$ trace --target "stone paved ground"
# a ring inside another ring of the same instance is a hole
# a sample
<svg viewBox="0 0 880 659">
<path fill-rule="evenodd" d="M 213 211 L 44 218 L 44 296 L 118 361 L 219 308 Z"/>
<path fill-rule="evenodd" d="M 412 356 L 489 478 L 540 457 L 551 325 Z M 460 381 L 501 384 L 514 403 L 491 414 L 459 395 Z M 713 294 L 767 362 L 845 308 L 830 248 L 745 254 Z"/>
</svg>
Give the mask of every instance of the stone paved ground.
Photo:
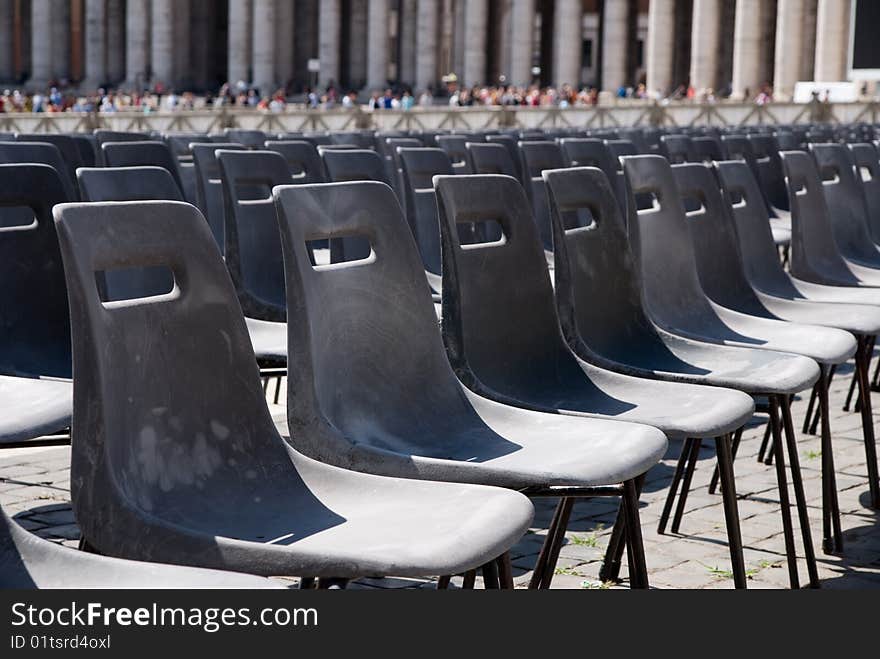
<svg viewBox="0 0 880 659">
<path fill-rule="evenodd" d="M 847 547 L 843 556 L 824 555 L 819 549 L 821 538 L 821 493 L 819 439 L 799 434 L 798 446 L 823 588 L 880 588 L 880 513 L 868 508 L 868 486 L 859 415 L 841 411 L 851 370 L 835 379 L 831 395 L 833 437 L 842 522 Z M 656 526 L 681 444 L 673 441 L 665 460 L 649 473 L 642 498 L 641 517 L 651 585 L 657 588 L 732 588 L 721 496 L 708 494 L 707 487 L 714 462 L 714 442 L 704 442 L 680 534 L 657 535 Z M 44 538 L 75 547 L 79 533 L 69 503 L 69 446 L 0 449 L 0 504 L 21 525 Z M 763 430 L 763 417 L 756 417 L 754 425 L 745 431 L 735 467 L 749 588 L 787 588 L 788 580 L 774 467 L 757 463 L 756 458 Z M 597 574 L 616 512 L 616 500 L 596 500 L 576 503 L 554 580 L 553 588 L 589 588 L 626 587 L 624 566 L 621 585 L 602 584 Z M 537 500 L 535 526 L 511 552 L 517 587 L 527 584 L 555 504 L 553 500 Z M 363 580 L 355 586 L 368 588 L 431 587 L 432 583 L 409 580 Z M 806 399 L 798 399 L 793 407 L 797 427 L 805 412 Z M 797 545 L 802 556 L 796 512 L 792 509 Z M 283 407 L 272 406 L 276 418 L 284 419 Z M 806 566 L 799 560 L 801 582 L 806 582 Z M 874 395 L 875 405 L 880 405 L 880 395 Z M 875 431 L 880 437 L 880 424 L 875 423 Z"/>
</svg>

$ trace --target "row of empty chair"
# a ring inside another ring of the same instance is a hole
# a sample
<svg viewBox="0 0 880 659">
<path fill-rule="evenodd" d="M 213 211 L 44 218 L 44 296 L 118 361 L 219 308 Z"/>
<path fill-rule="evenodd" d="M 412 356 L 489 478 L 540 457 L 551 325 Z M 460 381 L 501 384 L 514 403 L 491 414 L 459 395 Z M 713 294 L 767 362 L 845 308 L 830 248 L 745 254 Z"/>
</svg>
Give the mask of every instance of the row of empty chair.
<svg viewBox="0 0 880 659">
<path fill-rule="evenodd" d="M 768 415 L 767 451 L 775 464 L 790 581 L 799 586 L 788 477 L 792 485 L 810 586 L 819 583 L 790 409 L 792 395 L 812 388 L 822 426 L 823 549 L 842 552 L 827 393 L 835 368 L 854 357 L 873 505 L 880 506 L 870 400 L 869 364 L 880 322 L 868 192 L 878 157 L 874 144 L 809 144 L 805 150 L 766 149 L 779 171 L 793 229 L 790 273 L 775 255 L 774 208 L 757 161 L 725 150 L 732 136 L 661 135 L 657 153 L 642 153 L 632 140 L 528 134 L 435 135 L 433 147 L 416 137 L 345 134 L 320 145 L 296 135 L 233 134 L 193 140 L 172 150 L 169 141 L 100 138 L 100 167 L 73 166 L 57 146 L 23 140 L 5 153 L 18 165 L 0 165 L 5 206 L 27 208 L 31 216 L 0 230 L 0 250 L 12 258 L 13 294 L 31 316 L 11 319 L 0 343 L 5 380 L 50 383 L 68 396 L 73 362 L 73 501 L 84 539 L 90 548 L 117 557 L 273 575 L 348 579 L 366 575 L 447 576 L 481 569 L 488 587 L 511 585 L 508 550 L 532 520 L 527 495 L 562 497 L 530 585 L 548 588 L 575 498 L 620 495 L 620 510 L 602 576 L 616 578 L 626 546 L 631 586 L 648 586 L 636 504 L 643 475 L 664 455 L 667 438 L 684 442 L 660 525 L 678 531 L 701 441 L 715 441 L 735 585 L 746 587 L 733 464 L 743 427 L 757 410 Z M 277 434 L 259 384 L 261 369 L 280 366 L 288 378 L 288 443 Z M 180 166 L 190 159 L 195 190 L 187 190 Z M 51 287 L 59 297 L 35 300 L 33 286 Z M 46 419 L 30 422 L 31 437 L 46 434 Z M 50 329 L 38 326 L 53 313 L 60 321 Z M 767 135 L 741 137 L 749 146 Z"/>
</svg>

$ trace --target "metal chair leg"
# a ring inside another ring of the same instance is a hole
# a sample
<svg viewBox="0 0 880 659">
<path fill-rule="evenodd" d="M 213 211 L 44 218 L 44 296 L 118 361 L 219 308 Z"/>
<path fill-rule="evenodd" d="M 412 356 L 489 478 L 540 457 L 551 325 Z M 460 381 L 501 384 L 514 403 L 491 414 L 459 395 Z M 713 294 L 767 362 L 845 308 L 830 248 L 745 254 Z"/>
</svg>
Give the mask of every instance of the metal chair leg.
<svg viewBox="0 0 880 659">
<path fill-rule="evenodd" d="M 439 577 L 437 584 L 437 590 L 443 590 L 448 589 L 451 582 L 451 575 L 445 575 Z"/>
<path fill-rule="evenodd" d="M 638 507 L 638 495 L 635 482 L 631 479 L 623 484 L 624 513 L 626 518 L 626 534 L 627 554 L 630 571 L 629 575 L 631 589 L 647 589 L 649 585 Z"/>
<path fill-rule="evenodd" d="M 692 440 L 692 444 L 687 467 L 683 478 L 681 490 L 671 527 L 671 532 L 678 535 L 693 477 L 702 441 L 700 438 Z"/>
<path fill-rule="evenodd" d="M 515 588 L 512 571 L 511 561 L 509 552 L 506 552 L 498 557 L 496 561 L 498 568 L 498 575 L 500 588 L 513 590 Z"/>
<path fill-rule="evenodd" d="M 823 539 L 822 546 L 825 553 L 832 553 L 836 546 L 839 552 L 843 550 L 843 540 L 840 526 L 839 509 L 837 499 L 836 475 L 834 466 L 833 447 L 831 440 L 829 392 L 827 386 L 820 389 L 819 397 L 822 421 L 821 444 L 822 485 L 823 497 Z"/>
<path fill-rule="evenodd" d="M 742 427 L 735 432 L 731 447 L 731 452 L 732 460 L 735 461 L 744 428 Z M 717 463 L 714 468 L 712 478 L 710 479 L 709 490 L 709 494 L 716 494 L 719 477 L 719 467 Z"/>
<path fill-rule="evenodd" d="M 529 584 L 529 589 L 545 589 L 549 588 L 563 542 L 574 499 L 570 497 L 562 497 L 558 504 L 545 541 L 542 547 Z"/>
<path fill-rule="evenodd" d="M 746 589 L 746 575 L 736 493 L 733 467 L 732 442 L 730 435 L 716 438 L 717 461 L 722 487 L 722 494 L 728 537 L 728 541 L 735 587 L 739 589 Z"/>
<path fill-rule="evenodd" d="M 774 396 L 770 398 L 770 421 L 773 437 L 773 448 L 775 455 L 775 465 L 780 501 L 780 508 L 783 524 L 784 539 L 791 587 L 796 590 L 800 587 L 797 566 L 797 558 L 795 549 L 788 488 L 783 451 L 783 443 L 779 426 L 779 420 L 777 412 L 777 404 Z"/>
<path fill-rule="evenodd" d="M 676 497 L 681 479 L 684 473 L 688 458 L 691 451 L 692 439 L 686 439 L 682 446 L 678 462 L 676 466 L 663 509 L 658 524 L 657 533 L 662 536 L 665 532 L 666 528 Z"/>
<path fill-rule="evenodd" d="M 796 503 L 804 548 L 804 553 L 811 588 L 820 588 L 814 548 L 812 542 L 810 522 L 804 490 L 788 397 L 780 395 L 778 403 L 782 413 L 783 429 L 789 457 L 789 462 Z M 823 421 L 823 436 L 826 425 Z"/>
<path fill-rule="evenodd" d="M 464 573 L 463 578 L 462 589 L 474 589 L 476 577 L 476 570 L 470 570 Z"/>
<path fill-rule="evenodd" d="M 872 507 L 880 510 L 880 477 L 878 471 L 876 444 L 873 425 L 873 418 L 868 377 L 869 360 L 870 356 L 869 347 L 870 343 L 863 337 L 861 337 L 856 355 L 857 366 L 856 370 L 859 379 L 860 399 L 860 409 L 862 420 L 863 434 Z"/>
<path fill-rule="evenodd" d="M 769 445 L 770 437 L 770 426 L 768 421 L 759 450 L 757 457 L 757 462 L 764 463 L 767 450 Z"/>
<path fill-rule="evenodd" d="M 317 579 L 310 577 L 302 577 L 300 581 L 299 589 L 302 590 L 317 589 Z"/>
<path fill-rule="evenodd" d="M 500 585 L 498 571 L 498 567 L 496 561 L 493 559 L 481 567 L 481 571 L 483 576 L 484 587 L 486 590 L 495 589 L 499 589 Z"/>
</svg>

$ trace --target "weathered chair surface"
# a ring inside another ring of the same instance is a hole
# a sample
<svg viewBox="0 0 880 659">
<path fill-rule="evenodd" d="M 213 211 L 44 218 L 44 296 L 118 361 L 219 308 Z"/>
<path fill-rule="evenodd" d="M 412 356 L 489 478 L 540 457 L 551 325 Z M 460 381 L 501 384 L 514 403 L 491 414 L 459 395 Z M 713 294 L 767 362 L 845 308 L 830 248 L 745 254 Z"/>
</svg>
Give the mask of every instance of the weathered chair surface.
<svg viewBox="0 0 880 659">
<path fill-rule="evenodd" d="M 197 186 L 196 190 L 197 206 L 201 211 L 208 222 L 220 250 L 225 254 L 225 207 L 220 166 L 215 154 L 218 149 L 227 150 L 245 150 L 242 145 L 235 143 L 226 143 L 214 142 L 209 144 L 191 143 L 190 146 L 196 171 L 196 177 Z"/>
<path fill-rule="evenodd" d="M 0 444 L 17 443 L 61 431 L 70 426 L 72 407 L 72 386 L 70 382 L 62 380 L 19 377 L 0 375 Z"/>
<path fill-rule="evenodd" d="M 75 404 L 88 407 L 74 416 L 71 484 L 74 510 L 86 541 L 103 553 L 120 557 L 243 571 L 254 574 L 353 577 L 368 575 L 407 576 L 456 573 L 484 564 L 507 550 L 532 522 L 531 502 L 516 492 L 479 486 L 394 479 L 353 472 L 322 464 L 294 451 L 279 436 L 267 408 L 253 354 L 232 283 L 202 218 L 190 205 L 171 202 L 108 203 L 58 206 L 55 211 L 74 315 L 73 343 L 79 378 Z M 93 272 L 121 259 L 133 264 L 163 262 L 173 269 L 179 290 L 165 298 L 104 304 L 95 293 Z M 141 377 L 144 372 L 173 374 L 169 377 Z"/>
<path fill-rule="evenodd" d="M 224 131 L 226 138 L 231 142 L 240 144 L 248 148 L 258 149 L 262 148 L 267 136 L 262 130 L 238 129 L 231 128 Z"/>
<path fill-rule="evenodd" d="M 443 335 L 454 370 L 466 385 L 480 395 L 534 409 L 639 422 L 661 428 L 670 438 L 717 437 L 737 429 L 752 416 L 752 399 L 743 393 L 689 384 L 654 381 L 612 372 L 577 358 L 563 339 L 555 309 L 553 292 L 541 243 L 522 188 L 514 179 L 502 176 L 436 176 L 444 245 L 444 274 Z M 505 236 L 503 243 L 462 246 L 457 239 L 456 223 L 464 220 L 500 222 Z"/>
<path fill-rule="evenodd" d="M 153 166 L 165 168 L 172 177 L 183 195 L 183 187 L 177 162 L 169 147 L 162 141 L 135 141 L 133 142 L 114 142 L 102 144 L 104 166 L 111 167 Z"/>
<path fill-rule="evenodd" d="M 291 343 L 308 352 L 300 367 L 292 371 L 288 407 L 290 427 L 303 430 L 295 445 L 308 454 L 341 466 L 385 475 L 498 485 L 514 488 L 611 484 L 635 478 L 657 463 L 666 447 L 665 437 L 653 428 L 609 421 L 547 415 L 502 405 L 466 391 L 449 366 L 434 313 L 429 288 L 419 275 L 422 268 L 417 249 L 390 188 L 377 182 L 275 189 L 286 257 L 289 303 L 297 301 L 301 312 L 291 324 Z M 355 235 L 369 236 L 373 254 L 368 260 L 322 270 L 315 270 L 304 247 L 307 236 Z M 346 437 L 346 445 L 336 446 L 323 439 L 335 427 Z"/>
<path fill-rule="evenodd" d="M 0 164 L 43 164 L 53 167 L 58 173 L 61 179 L 67 199 L 71 201 L 78 200 L 78 192 L 71 176 L 71 170 L 64 160 L 60 151 L 55 145 L 47 142 L 0 142 Z"/>
<path fill-rule="evenodd" d="M 856 176 L 861 182 L 861 186 L 864 192 L 868 213 L 867 217 L 869 230 L 874 244 L 880 244 L 880 154 L 873 143 L 857 143 L 849 145 L 850 152 L 856 171 Z"/>
<path fill-rule="evenodd" d="M 719 346 L 676 336 L 656 326 L 646 312 L 642 298 L 642 284 L 627 238 L 624 224 L 604 172 L 594 167 L 545 171 L 554 219 L 554 239 L 558 256 L 555 274 L 556 302 L 562 329 L 568 343 L 581 358 L 596 363 L 610 362 L 609 367 L 632 375 L 729 387 L 752 394 L 774 394 L 802 368 L 802 358 L 749 348 Z M 582 214 L 589 208 L 591 224 Z"/>
<path fill-rule="evenodd" d="M 282 584 L 266 579 L 249 575 L 221 571 L 117 559 L 70 549 L 40 538 L 24 529 L 0 510 L 0 587 L 7 589 L 93 589 L 97 588 L 124 589 L 234 588 L 243 589 L 284 588 Z"/>
<path fill-rule="evenodd" d="M 287 163 L 293 182 L 305 184 L 312 183 L 321 183 L 326 181 L 326 172 L 316 146 L 304 140 L 279 141 L 267 140 L 264 145 L 266 150 L 274 151 L 282 155 Z"/>
<path fill-rule="evenodd" d="M 636 156 L 622 159 L 630 188 L 636 194 L 654 194 L 658 201 L 658 208 L 638 212 L 630 227 L 629 236 L 642 273 L 646 305 L 653 320 L 667 331 L 698 340 L 785 352 L 807 356 L 819 362 L 835 364 L 845 360 L 855 351 L 854 338 L 845 332 L 761 318 L 728 309 L 709 299 L 702 285 L 681 195 L 672 168 L 666 159 L 656 156 Z M 816 364 L 808 362 L 804 367 L 805 384 L 810 384 L 817 370 Z"/>
</svg>

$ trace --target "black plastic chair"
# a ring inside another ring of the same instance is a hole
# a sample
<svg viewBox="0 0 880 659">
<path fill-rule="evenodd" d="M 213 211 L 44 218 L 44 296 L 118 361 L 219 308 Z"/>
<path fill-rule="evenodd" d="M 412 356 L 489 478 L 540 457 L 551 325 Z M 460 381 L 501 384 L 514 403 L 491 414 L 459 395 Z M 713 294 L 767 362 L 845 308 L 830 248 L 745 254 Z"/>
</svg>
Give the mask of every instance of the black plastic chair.
<svg viewBox="0 0 880 659">
<path fill-rule="evenodd" d="M 418 252 L 391 189 L 377 183 L 275 189 L 287 269 L 288 303 L 302 310 L 291 324 L 290 343 L 305 355 L 289 389 L 289 427 L 300 429 L 302 452 L 346 468 L 391 476 L 494 485 L 519 490 L 534 496 L 553 495 L 553 486 L 564 487 L 570 505 L 572 497 L 600 494 L 602 486 L 624 482 L 629 510 L 637 511 L 634 480 L 659 461 L 667 441 L 656 429 L 612 422 L 546 415 L 501 405 L 467 392 L 455 376 L 446 357 Z M 317 269 L 312 266 L 305 243 L 316 236 L 334 237 L 361 234 L 373 244 L 370 258 L 343 268 Z M 556 558 L 536 565 L 534 586 L 549 587 Z M 564 524 L 557 533 L 550 531 L 542 556 L 558 554 Z M 403 351 L 409 364 L 389 374 L 387 367 Z M 341 447 L 322 438 L 338 431 L 347 442 Z M 633 575 L 633 585 L 647 584 L 646 574 Z M 644 563 L 640 545 L 631 557 Z M 628 529 L 638 538 L 638 524 Z"/>
<path fill-rule="evenodd" d="M 486 143 L 495 143 L 503 145 L 507 150 L 513 162 L 517 180 L 524 186 L 525 182 L 522 166 L 522 161 L 518 144 L 518 139 L 508 134 L 498 134 L 496 135 L 486 135 Z"/>
<path fill-rule="evenodd" d="M 880 244 L 880 156 L 875 145 L 871 143 L 857 143 L 849 145 L 850 152 L 856 172 L 857 179 L 861 181 L 861 187 L 864 193 L 867 209 L 868 226 L 872 241 L 876 244 Z"/>
<path fill-rule="evenodd" d="M 468 142 L 466 146 L 471 172 L 475 174 L 498 174 L 516 177 L 516 169 L 508 151 L 502 144 L 494 143 Z"/>
<path fill-rule="evenodd" d="M 693 162 L 703 162 L 710 163 L 723 160 L 723 151 L 719 137 L 714 136 L 701 136 L 691 138 L 691 151 Z"/>
<path fill-rule="evenodd" d="M 457 135 L 441 135 L 436 138 L 437 146 L 445 151 L 449 157 L 455 174 L 470 174 L 475 173 L 471 168 L 467 153 L 466 145 L 470 138 L 469 136 Z"/>
<path fill-rule="evenodd" d="M 92 136 L 94 140 L 93 144 L 95 153 L 95 165 L 86 164 L 85 166 L 103 166 L 103 145 L 107 143 L 142 141 L 151 141 L 151 136 L 147 133 L 138 132 L 118 131 L 98 129 L 94 131 Z"/>
<path fill-rule="evenodd" d="M 197 179 L 197 205 L 208 222 L 220 250 L 225 254 L 225 204 L 223 193 L 220 167 L 215 154 L 217 149 L 230 150 L 245 150 L 242 145 L 229 143 L 229 144 L 215 142 L 210 144 L 192 143 L 191 147 Z"/>
<path fill-rule="evenodd" d="M 266 133 L 260 130 L 238 129 L 231 128 L 225 130 L 224 134 L 229 142 L 240 144 L 249 149 L 262 149 L 267 137 Z"/>
<path fill-rule="evenodd" d="M 0 142 L 0 164 L 44 164 L 53 168 L 60 176 L 64 189 L 64 193 L 67 199 L 73 201 L 77 200 L 79 194 L 69 168 L 65 162 L 58 148 L 53 144 L 42 142 Z"/>
<path fill-rule="evenodd" d="M 672 167 L 663 156 L 637 156 L 622 159 L 629 187 L 633 194 L 652 194 L 656 200 L 654 208 L 638 211 L 630 217 L 629 230 L 630 243 L 639 264 L 646 306 L 653 321 L 668 332 L 696 340 L 815 356 L 826 363 L 846 358 L 854 352 L 854 339 L 846 333 L 825 329 L 821 330 L 750 316 L 721 307 L 708 299 L 701 283 L 684 207 Z M 777 405 L 782 414 L 784 432 L 780 432 L 771 409 L 771 427 L 774 438 L 774 456 L 780 493 L 790 580 L 793 588 L 799 584 L 788 499 L 783 453 L 783 440 L 788 452 L 810 583 L 814 587 L 819 584 L 809 527 L 807 509 L 795 447 L 788 396 L 812 387 L 821 375 L 817 363 L 805 359 L 802 368 L 788 380 L 778 382 L 779 389 L 770 399 L 770 407 Z"/>
<path fill-rule="evenodd" d="M 127 167 L 150 166 L 165 168 L 170 174 L 183 195 L 184 190 L 176 160 L 168 147 L 164 142 L 154 141 L 145 141 L 143 142 L 129 142 L 107 143 L 102 146 L 103 162 L 106 167 Z"/>
<path fill-rule="evenodd" d="M 236 293 L 205 221 L 194 207 L 169 201 L 58 206 L 55 213 L 71 299 L 74 357 L 77 372 L 71 490 L 73 506 L 85 543 L 99 552 L 118 557 L 274 575 L 351 579 L 367 575 L 420 576 L 458 573 L 488 563 L 508 550 L 529 526 L 534 511 L 527 499 L 518 493 L 478 486 L 385 478 L 334 468 L 298 454 L 280 438 L 267 407 Z M 173 270 L 176 284 L 173 294 L 117 304 L 100 300 L 94 285 L 95 273 L 121 263 L 131 267 L 161 264 Z"/>
<path fill-rule="evenodd" d="M 67 174 L 70 176 L 71 180 L 75 180 L 76 169 L 81 166 L 84 166 L 77 143 L 72 137 L 68 135 L 45 133 L 17 133 L 15 138 L 17 142 L 42 142 L 52 144 L 57 147 L 68 169 Z"/>
<path fill-rule="evenodd" d="M 326 172 L 317 149 L 314 145 L 304 140 L 284 141 L 277 141 L 267 140 L 265 144 L 265 150 L 277 152 L 282 155 L 287 163 L 293 183 L 305 184 L 326 182 Z"/>
<path fill-rule="evenodd" d="M 61 175 L 52 167 L 42 164 L 2 164 L 0 168 L 0 279 L 0 325 L 3 329 L 0 339 L 0 444 L 15 443 L 62 431 L 69 426 L 72 407 L 70 333 L 68 302 L 60 253 L 51 214 L 52 206 L 69 200 Z"/>
<path fill-rule="evenodd" d="M 222 174 L 225 209 L 225 253 L 226 263 L 245 315 L 264 321 L 285 322 L 287 318 L 284 285 L 284 270 L 275 209 L 271 194 L 272 187 L 291 183 L 289 170 L 284 158 L 274 151 L 246 151 L 218 150 L 216 154 Z"/>
<path fill-rule="evenodd" d="M 674 134 L 670 135 L 663 135 L 660 139 L 660 153 L 672 164 L 678 164 L 682 163 L 693 162 L 695 159 L 691 142 L 691 138 L 685 135 Z"/>
<path fill-rule="evenodd" d="M 552 252 L 553 248 L 551 223 L 548 199 L 542 172 L 551 169 L 559 169 L 565 167 L 565 162 L 559 145 L 554 142 L 545 141 L 537 142 L 523 142 L 519 144 L 522 159 L 524 176 L 526 181 L 525 189 L 527 196 L 531 203 L 532 214 L 537 225 L 547 257 L 548 263 L 552 263 Z"/>
<path fill-rule="evenodd" d="M 95 167 L 98 163 L 97 161 L 96 140 L 94 135 L 82 134 L 70 134 L 69 137 L 75 142 L 79 155 L 82 166 L 89 167 Z"/>
<path fill-rule="evenodd" d="M 685 383 L 653 381 L 613 372 L 576 356 L 565 342 L 555 308 L 553 291 L 538 232 L 522 189 L 512 177 L 486 176 L 435 177 L 440 210 L 444 260 L 443 335 L 452 366 L 459 378 L 475 393 L 508 404 L 551 413 L 608 418 L 644 423 L 660 428 L 671 439 L 718 437 L 734 432 L 752 416 L 753 404 L 747 394 Z M 504 230 L 504 242 L 463 246 L 458 239 L 458 222 L 498 222 Z M 621 538 L 616 532 L 609 546 L 602 578 L 614 578 L 617 573 Z"/>
<path fill-rule="evenodd" d="M 611 186 L 622 212 L 626 211 L 627 197 L 624 177 L 617 158 L 613 155 L 603 140 L 595 138 L 567 138 L 560 141 L 561 148 L 568 167 L 597 167 L 604 173 Z"/>
</svg>

